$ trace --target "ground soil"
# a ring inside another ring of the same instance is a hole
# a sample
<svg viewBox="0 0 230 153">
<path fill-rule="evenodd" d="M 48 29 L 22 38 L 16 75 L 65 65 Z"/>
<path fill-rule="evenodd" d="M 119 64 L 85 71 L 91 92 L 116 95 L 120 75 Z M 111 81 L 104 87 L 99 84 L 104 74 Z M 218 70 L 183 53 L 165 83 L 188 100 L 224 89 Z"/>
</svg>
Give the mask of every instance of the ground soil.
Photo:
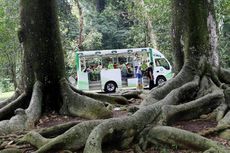
<svg viewBox="0 0 230 153">
<path fill-rule="evenodd" d="M 198 119 L 194 120 L 186 121 L 181 121 L 174 124 L 171 126 L 175 127 L 193 132 L 197 133 L 203 130 L 204 130 L 215 127 L 217 124 L 217 122 L 211 119 Z M 36 128 L 43 128 L 71 121 L 79 121 L 79 123 L 86 120 L 86 119 L 81 118 L 77 117 L 61 116 L 54 112 L 50 113 L 52 114 L 44 114 L 38 122 Z M 24 152 L 25 153 L 29 153 L 35 151 L 34 147 L 28 144 L 19 146 L 15 144 L 15 140 L 23 136 L 24 133 L 17 133 L 19 134 L 15 134 L 4 136 L 0 136 L 0 150 L 6 147 L 8 148 L 17 147 L 21 148 Z M 176 146 L 166 147 L 161 147 L 157 146 L 159 147 L 152 147 L 148 149 L 145 153 L 191 153 L 195 151 L 190 151 L 177 148 Z M 131 99 L 130 101 L 130 105 L 126 107 L 122 106 L 123 107 L 115 107 L 113 113 L 113 117 L 120 117 L 125 116 L 129 114 L 128 109 L 128 107 L 132 107 L 138 105 L 141 101 L 142 100 L 135 99 Z M 103 152 L 110 153 L 135 153 L 133 146 L 130 146 L 130 149 L 124 150 L 109 150 Z M 212 136 L 208 138 L 210 138 L 217 141 L 222 144 L 226 146 L 230 146 L 230 142 L 216 136 Z M 81 152 L 83 151 L 78 151 Z"/>
</svg>

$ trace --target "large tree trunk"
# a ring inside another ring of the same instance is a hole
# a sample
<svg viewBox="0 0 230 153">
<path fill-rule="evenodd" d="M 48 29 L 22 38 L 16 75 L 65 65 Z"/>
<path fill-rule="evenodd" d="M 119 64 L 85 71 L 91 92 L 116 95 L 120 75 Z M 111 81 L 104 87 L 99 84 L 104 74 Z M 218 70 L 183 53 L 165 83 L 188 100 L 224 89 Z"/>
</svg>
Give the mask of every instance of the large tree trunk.
<svg viewBox="0 0 230 153">
<path fill-rule="evenodd" d="M 22 0 L 20 4 L 21 10 L 21 32 L 23 36 L 22 42 L 24 51 L 25 69 L 25 79 L 27 80 L 25 85 L 28 90 L 32 88 L 35 81 L 39 81 L 43 83 L 46 91 L 45 98 L 46 102 L 45 103 L 46 108 L 54 109 L 54 107 L 61 107 L 60 101 L 61 102 L 58 96 L 60 92 L 58 89 L 58 83 L 60 79 L 64 77 L 65 68 L 64 65 L 64 57 L 60 38 L 59 29 L 56 10 L 56 5 L 54 0 L 36 0 L 32 2 L 26 0 Z"/>
<path fill-rule="evenodd" d="M 94 99 L 101 99 L 96 95 L 88 95 L 83 92 L 79 93 L 72 89 L 68 82 L 65 79 L 65 74 L 64 57 L 60 38 L 56 7 L 56 0 L 36 0 L 32 1 L 26 0 L 21 0 L 20 5 L 21 10 L 20 14 L 21 20 L 20 25 L 19 38 L 24 50 L 23 73 L 23 77 L 24 93 L 22 90 L 21 94 L 17 94 L 8 100 L 4 101 L 1 105 L 0 110 L 0 119 L 10 119 L 0 123 L 0 134 L 7 133 L 28 129 L 34 126 L 39 118 L 44 112 L 55 111 L 62 114 L 87 118 L 106 118 L 111 116 L 111 111 L 107 109 L 104 101 L 108 101 L 109 96 L 104 96 L 102 101 L 95 100 L 89 97 L 98 97 Z M 119 98 L 127 103 L 126 98 L 114 97 L 114 101 L 118 101 Z M 12 116 L 15 111 L 16 115 Z M 4 130 L 8 129 L 7 132 Z"/>
</svg>

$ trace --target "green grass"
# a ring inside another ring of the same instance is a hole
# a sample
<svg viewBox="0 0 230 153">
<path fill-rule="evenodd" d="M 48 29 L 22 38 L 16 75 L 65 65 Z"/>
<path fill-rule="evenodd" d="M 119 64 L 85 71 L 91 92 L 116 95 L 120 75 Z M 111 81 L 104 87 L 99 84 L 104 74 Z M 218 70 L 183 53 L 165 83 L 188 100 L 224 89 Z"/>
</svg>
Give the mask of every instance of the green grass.
<svg viewBox="0 0 230 153">
<path fill-rule="evenodd" d="M 4 100 L 8 98 L 13 95 L 14 91 L 9 91 L 11 92 L 0 93 L 0 101 Z"/>
</svg>

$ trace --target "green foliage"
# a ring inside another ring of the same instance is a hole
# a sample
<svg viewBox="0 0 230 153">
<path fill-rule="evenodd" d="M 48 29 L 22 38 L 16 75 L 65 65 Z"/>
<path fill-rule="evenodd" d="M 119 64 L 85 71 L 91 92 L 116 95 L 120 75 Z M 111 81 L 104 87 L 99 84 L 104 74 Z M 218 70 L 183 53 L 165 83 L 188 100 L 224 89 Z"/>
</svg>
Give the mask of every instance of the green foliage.
<svg viewBox="0 0 230 153">
<path fill-rule="evenodd" d="M 74 68 L 75 64 L 74 59 L 74 48 L 77 46 L 76 41 L 79 34 L 79 28 L 78 26 L 79 24 L 77 16 L 78 15 L 73 12 L 74 7 L 74 3 L 75 4 L 73 0 L 59 0 L 57 1 L 58 7 L 58 11 L 59 23 L 61 35 L 62 44 L 65 55 L 65 59 L 66 71 L 67 76 L 72 75 L 74 72 Z"/>
<path fill-rule="evenodd" d="M 129 30 L 131 22 L 127 17 L 127 5 L 122 5 L 128 2 L 124 0 L 120 1 L 108 1 L 106 6 L 104 10 L 100 13 L 96 12 L 94 8 L 91 13 L 86 15 L 85 17 L 90 19 L 86 19 L 85 25 L 85 31 L 86 35 L 91 32 L 92 27 L 96 29 L 95 31 L 96 31 L 102 34 L 102 38 L 101 41 L 102 46 L 99 46 L 99 48 L 93 48 L 96 49 L 100 49 L 100 47 L 104 49 L 121 48 L 125 48 L 126 46 L 125 42 L 128 37 Z M 87 41 L 87 37 L 86 36 L 85 41 Z"/>
<path fill-rule="evenodd" d="M 158 49 L 163 53 L 164 53 L 167 58 L 172 62 L 171 47 L 172 49 L 171 38 L 171 15 L 170 17 L 171 11 L 171 4 L 170 0 L 149 0 L 145 2 L 147 8 L 145 9 L 147 10 L 149 15 L 151 18 L 153 26 L 153 28 L 157 38 Z M 141 12 L 146 10 L 142 9 Z"/>
<path fill-rule="evenodd" d="M 1 90 L 0 91 L 4 93 L 5 92 L 13 91 L 14 89 L 13 84 L 12 84 L 10 79 L 3 79 L 0 83 Z"/>
<path fill-rule="evenodd" d="M 10 84 L 14 78 L 11 76 L 14 76 L 13 73 L 16 73 L 15 77 L 16 76 L 18 76 L 21 65 L 21 54 L 22 54 L 20 45 L 18 41 L 17 34 L 17 29 L 19 22 L 19 1 L 15 0 L 7 0 L 9 1 L 0 0 L 0 17 L 1 15 L 0 22 L 0 79 L 0 88 L 2 88 L 2 90 L 8 90 L 10 89 L 12 85 Z M 10 78 L 10 80 L 6 82 L 4 78 Z"/>
<path fill-rule="evenodd" d="M 92 50 L 96 48 L 97 49 L 102 49 L 102 34 L 95 29 L 94 28 L 86 35 L 85 40 L 83 43 L 83 46 L 85 50 Z"/>
<path fill-rule="evenodd" d="M 229 52 L 230 44 L 230 1 L 228 0 L 217 0 L 215 1 L 216 7 L 216 11 L 219 30 L 219 44 L 218 48 L 220 52 L 221 62 L 222 66 L 225 67 L 230 67 L 230 50 Z"/>
<path fill-rule="evenodd" d="M 78 20 L 77 16 L 72 11 L 73 7 L 72 4 L 75 4 L 71 1 L 63 0 L 58 0 L 58 13 L 60 26 L 61 36 L 63 44 L 63 47 L 65 51 L 72 50 L 75 46 L 77 44 L 75 44 L 77 36 L 79 35 Z"/>
</svg>

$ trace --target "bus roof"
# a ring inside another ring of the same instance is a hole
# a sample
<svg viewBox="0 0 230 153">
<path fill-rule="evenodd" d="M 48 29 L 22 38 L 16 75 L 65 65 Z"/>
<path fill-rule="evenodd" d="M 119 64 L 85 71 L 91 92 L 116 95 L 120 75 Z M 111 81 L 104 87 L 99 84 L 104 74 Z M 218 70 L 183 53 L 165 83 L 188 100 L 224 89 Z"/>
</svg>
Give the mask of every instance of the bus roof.
<svg viewBox="0 0 230 153">
<path fill-rule="evenodd" d="M 160 57 L 164 58 L 164 55 L 162 53 L 155 49 L 151 48 L 129 48 L 127 49 L 118 49 L 104 50 L 100 50 L 84 51 L 78 51 L 76 52 L 79 56 L 80 57 L 94 56 L 107 55 L 125 54 L 129 54 L 141 52 L 150 52 L 151 49 L 153 52 L 153 56 Z"/>
</svg>

